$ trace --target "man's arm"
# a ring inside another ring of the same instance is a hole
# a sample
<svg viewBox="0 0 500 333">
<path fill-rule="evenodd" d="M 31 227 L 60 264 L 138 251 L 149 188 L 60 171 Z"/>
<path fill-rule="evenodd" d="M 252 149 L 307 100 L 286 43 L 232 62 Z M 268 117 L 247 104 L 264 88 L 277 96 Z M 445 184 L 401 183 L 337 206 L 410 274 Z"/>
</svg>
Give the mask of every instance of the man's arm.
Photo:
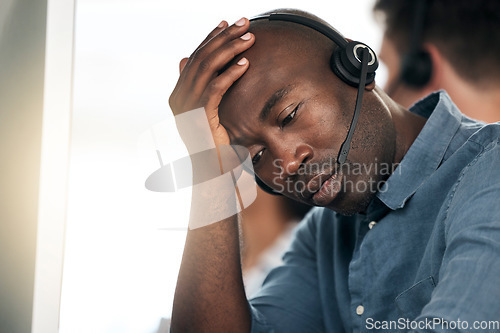
<svg viewBox="0 0 500 333">
<path fill-rule="evenodd" d="M 234 216 L 223 221 L 201 228 L 188 231 L 187 239 L 176 289 L 172 318 L 172 332 L 250 332 L 250 314 L 242 282 L 240 265 L 237 218 Z"/>
<path fill-rule="evenodd" d="M 233 215 L 223 221 L 188 231 L 187 238 L 174 300 L 171 328 L 171 332 L 250 332 L 251 317 L 242 282 L 240 263 L 237 217 Z M 223 126 L 219 123 L 218 108 L 222 97 L 229 87 L 248 69 L 248 61 L 239 61 L 218 74 L 236 56 L 250 47 L 254 41 L 253 34 L 242 38 L 249 26 L 248 20 L 244 19 L 229 27 L 223 22 L 207 36 L 190 58 L 181 60 L 181 75 L 169 101 L 172 110 L 175 116 L 200 108 L 204 108 L 214 142 L 216 146 L 229 144 L 229 137 Z M 191 224 L 195 218 L 197 225 L 204 216 L 217 216 L 218 210 L 233 211 L 236 204 L 234 188 L 210 192 L 210 188 L 200 190 L 194 187 L 191 209 Z M 196 148 L 187 143 L 199 129 L 193 124 L 179 130 L 190 153 L 196 152 Z M 205 169 L 207 165 L 197 165 L 193 161 L 193 174 Z"/>
</svg>

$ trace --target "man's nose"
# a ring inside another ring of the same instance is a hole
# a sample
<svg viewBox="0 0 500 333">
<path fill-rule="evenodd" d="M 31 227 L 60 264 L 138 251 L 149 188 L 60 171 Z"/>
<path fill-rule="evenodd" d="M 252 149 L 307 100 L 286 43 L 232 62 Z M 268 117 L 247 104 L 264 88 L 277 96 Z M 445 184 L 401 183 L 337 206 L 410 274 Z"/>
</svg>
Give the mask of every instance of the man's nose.
<svg viewBox="0 0 500 333">
<path fill-rule="evenodd" d="M 274 154 L 278 163 L 275 163 L 275 166 L 278 166 L 280 174 L 280 179 L 286 179 L 298 174 L 300 169 L 312 156 L 312 151 L 311 147 L 305 144 L 287 145 L 286 142 L 280 142 L 276 148 L 277 152 Z"/>
</svg>

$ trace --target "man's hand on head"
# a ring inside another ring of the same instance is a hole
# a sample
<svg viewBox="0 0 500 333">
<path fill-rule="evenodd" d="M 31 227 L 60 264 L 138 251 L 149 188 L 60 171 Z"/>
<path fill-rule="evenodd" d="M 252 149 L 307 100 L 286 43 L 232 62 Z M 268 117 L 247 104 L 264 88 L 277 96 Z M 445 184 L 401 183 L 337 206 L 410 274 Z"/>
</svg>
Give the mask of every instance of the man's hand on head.
<svg viewBox="0 0 500 333">
<path fill-rule="evenodd" d="M 248 32 L 249 22 L 247 18 L 242 18 L 230 27 L 224 20 L 210 33 L 189 58 L 182 59 L 180 63 L 180 76 L 174 90 L 169 99 L 169 104 L 175 117 L 185 112 L 200 108 L 204 108 L 211 132 L 216 145 L 229 145 L 229 137 L 224 127 L 220 124 L 218 110 L 222 97 L 235 81 L 239 79 L 248 68 L 250 62 L 244 57 L 221 72 L 233 59 L 253 45 L 255 40 L 254 35 Z M 193 128 L 179 129 L 181 137 L 185 140 L 183 131 L 198 131 L 195 124 Z"/>
<path fill-rule="evenodd" d="M 248 151 L 242 147 L 229 146 L 230 142 L 226 129 L 219 122 L 219 106 L 223 96 L 233 83 L 241 77 L 249 67 L 249 61 L 240 55 L 254 44 L 255 36 L 248 32 L 249 19 L 243 18 L 229 27 L 226 21 L 222 21 L 205 39 L 196 49 L 189 58 L 182 59 L 179 65 L 180 75 L 175 88 L 170 97 L 169 102 L 181 137 L 190 155 L 193 175 L 193 194 L 189 228 L 196 228 L 220 221 L 237 213 L 252 202 L 256 194 L 252 172 L 250 175 L 251 183 L 242 180 L 238 171 L 243 161 L 250 161 Z M 241 197 L 241 193 L 249 193 L 245 198 Z"/>
</svg>

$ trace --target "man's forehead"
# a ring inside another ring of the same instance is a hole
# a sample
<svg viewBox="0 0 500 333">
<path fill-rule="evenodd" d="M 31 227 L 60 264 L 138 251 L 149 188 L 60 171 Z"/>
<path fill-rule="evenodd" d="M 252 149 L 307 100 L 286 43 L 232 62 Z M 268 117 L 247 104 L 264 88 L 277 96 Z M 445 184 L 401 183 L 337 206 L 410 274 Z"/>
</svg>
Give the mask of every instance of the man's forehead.
<svg viewBox="0 0 500 333">
<path fill-rule="evenodd" d="M 333 42 L 317 32 L 297 24 L 286 22 L 268 22 L 264 24 L 260 22 L 252 22 L 250 31 L 255 34 L 255 43 L 251 48 L 234 58 L 236 62 L 244 56 L 249 60 L 249 69 L 227 90 L 222 99 L 220 113 L 222 123 L 239 122 L 246 120 L 261 120 L 266 118 L 270 112 L 270 108 L 265 106 L 275 104 L 291 92 L 297 82 L 303 82 L 306 76 L 310 76 L 312 72 L 324 71 L 329 69 L 329 63 Z M 306 30 L 310 30 L 322 38 L 322 46 L 317 47 L 316 42 L 307 38 L 311 32 Z"/>
<path fill-rule="evenodd" d="M 278 57 L 268 57 L 263 61 L 253 61 L 253 67 L 250 59 L 250 67 L 244 75 L 227 91 L 222 100 L 220 110 L 221 121 L 242 120 L 238 117 L 255 120 L 262 122 L 268 117 L 273 107 L 293 91 L 300 76 L 300 70 L 297 68 L 302 65 L 297 62 L 288 65 L 280 61 Z"/>
<path fill-rule="evenodd" d="M 256 60 L 269 58 L 274 53 L 278 53 L 289 47 L 289 43 L 294 39 L 288 30 L 277 29 L 266 26 L 258 25 L 254 27 L 255 23 L 251 23 L 249 30 L 255 37 L 255 42 L 249 49 L 238 55 L 234 59 L 229 62 L 228 66 L 236 64 L 242 57 L 245 57 L 252 61 L 253 65 L 255 66 Z"/>
<path fill-rule="evenodd" d="M 306 45 L 299 45 L 296 39 L 286 38 L 290 36 L 280 35 L 276 30 L 259 30 L 255 29 L 255 43 L 246 51 L 235 57 L 232 63 L 238 62 L 243 56 L 249 60 L 249 67 L 245 73 L 230 87 L 224 97 L 229 97 L 235 93 L 239 94 L 242 93 L 246 95 L 257 92 L 260 94 L 266 93 L 269 95 L 278 89 L 283 89 L 292 82 L 289 81 L 295 76 L 293 74 L 311 66 L 314 59 L 311 55 L 314 50 Z M 238 96 L 239 101 L 244 96 Z"/>
</svg>

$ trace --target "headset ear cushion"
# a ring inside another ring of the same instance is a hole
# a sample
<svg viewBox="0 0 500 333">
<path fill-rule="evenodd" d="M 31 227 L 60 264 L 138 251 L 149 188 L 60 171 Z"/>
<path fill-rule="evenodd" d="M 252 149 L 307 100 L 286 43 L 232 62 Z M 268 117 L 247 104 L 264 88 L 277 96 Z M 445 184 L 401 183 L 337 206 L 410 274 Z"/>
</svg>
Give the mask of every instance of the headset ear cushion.
<svg viewBox="0 0 500 333">
<path fill-rule="evenodd" d="M 370 52 L 370 58 L 367 72 L 366 85 L 367 85 L 373 82 L 375 77 L 375 71 L 378 67 L 378 61 L 376 55 L 369 47 L 364 44 L 359 42 L 351 41 L 344 47 L 337 47 L 334 52 L 331 58 L 331 68 L 336 75 L 346 83 L 354 87 L 358 86 L 360 80 L 361 68 L 361 62 L 355 52 L 358 52 L 360 47 L 366 47 Z"/>
<path fill-rule="evenodd" d="M 331 67 L 331 68 L 335 75 L 341 79 L 342 81 L 351 86 L 356 87 L 359 83 L 359 77 L 357 77 L 349 73 L 343 66 L 341 62 L 340 55 L 343 51 L 338 47 L 334 52 L 331 57 L 330 63 Z"/>
<path fill-rule="evenodd" d="M 420 88 L 424 86 L 430 81 L 432 74 L 432 60 L 430 54 L 427 52 L 422 50 L 415 53 L 410 54 L 404 57 L 402 62 L 401 73 L 401 78 L 403 82 L 409 86 L 413 87 Z"/>
</svg>

